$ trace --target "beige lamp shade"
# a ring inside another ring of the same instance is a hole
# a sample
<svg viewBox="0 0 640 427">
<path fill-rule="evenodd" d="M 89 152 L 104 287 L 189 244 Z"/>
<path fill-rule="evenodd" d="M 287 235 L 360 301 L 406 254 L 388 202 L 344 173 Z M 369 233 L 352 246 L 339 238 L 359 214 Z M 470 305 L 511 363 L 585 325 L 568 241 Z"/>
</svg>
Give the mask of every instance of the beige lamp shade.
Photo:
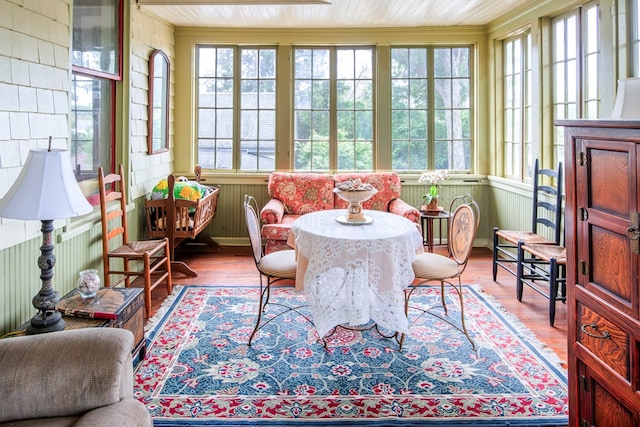
<svg viewBox="0 0 640 427">
<path fill-rule="evenodd" d="M 611 118 L 618 119 L 640 119 L 640 78 L 627 78 L 618 80 L 618 89 L 615 103 Z"/>
<path fill-rule="evenodd" d="M 22 171 L 13 185 L 0 201 L 0 217 L 28 220 L 49 220 L 79 216 L 90 212 L 92 207 L 83 194 L 72 171 L 69 154 L 67 150 L 31 150 Z"/>
</svg>

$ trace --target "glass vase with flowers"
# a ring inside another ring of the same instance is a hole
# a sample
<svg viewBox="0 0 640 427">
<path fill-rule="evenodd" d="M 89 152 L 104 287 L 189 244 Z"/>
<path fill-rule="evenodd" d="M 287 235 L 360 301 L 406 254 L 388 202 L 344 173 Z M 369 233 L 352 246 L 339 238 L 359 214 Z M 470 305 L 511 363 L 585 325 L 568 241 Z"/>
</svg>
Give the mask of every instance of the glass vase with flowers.
<svg viewBox="0 0 640 427">
<path fill-rule="evenodd" d="M 444 209 L 438 205 L 440 195 L 439 192 L 441 184 L 448 178 L 448 170 L 433 170 L 422 173 L 417 182 L 427 185 L 428 191 L 422 195 L 425 204 L 420 209 L 427 212 L 438 212 Z"/>
</svg>

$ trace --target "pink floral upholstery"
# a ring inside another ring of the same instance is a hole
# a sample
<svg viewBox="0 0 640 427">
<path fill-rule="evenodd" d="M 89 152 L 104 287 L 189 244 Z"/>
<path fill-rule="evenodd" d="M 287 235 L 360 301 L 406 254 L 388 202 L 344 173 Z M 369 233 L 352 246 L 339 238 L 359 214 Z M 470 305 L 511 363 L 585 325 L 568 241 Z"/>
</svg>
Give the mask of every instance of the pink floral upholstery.
<svg viewBox="0 0 640 427">
<path fill-rule="evenodd" d="M 359 179 L 364 183 L 370 184 L 379 191 L 368 200 L 362 203 L 363 209 L 379 210 L 388 212 L 388 206 L 391 201 L 400 197 L 401 189 L 401 184 L 399 176 L 394 172 L 386 172 L 382 173 L 342 173 L 334 175 L 334 179 L 336 183 L 352 180 Z M 348 203 L 334 194 L 334 206 L 338 209 L 347 208 Z"/>
<path fill-rule="evenodd" d="M 284 208 L 284 214 L 292 214 L 301 215 L 310 212 L 334 208 L 334 180 L 332 175 L 308 173 L 295 173 L 273 172 L 269 176 L 268 190 L 270 197 L 281 201 Z"/>
<path fill-rule="evenodd" d="M 342 173 L 334 175 L 310 173 L 298 173 L 272 172 L 269 178 L 268 191 L 271 198 L 261 211 L 260 216 L 263 223 L 262 236 L 266 241 L 265 254 L 284 249 L 291 249 L 286 245 L 291 225 L 300 215 L 315 211 L 329 209 L 346 209 L 347 203 L 333 193 L 334 183 L 350 180 L 359 179 L 363 182 L 373 185 L 378 191 L 371 199 L 363 203 L 364 209 L 379 210 L 394 213 L 405 217 L 419 226 L 420 220 L 420 211 L 400 199 L 401 191 L 401 181 L 396 172 L 366 173 Z"/>
</svg>

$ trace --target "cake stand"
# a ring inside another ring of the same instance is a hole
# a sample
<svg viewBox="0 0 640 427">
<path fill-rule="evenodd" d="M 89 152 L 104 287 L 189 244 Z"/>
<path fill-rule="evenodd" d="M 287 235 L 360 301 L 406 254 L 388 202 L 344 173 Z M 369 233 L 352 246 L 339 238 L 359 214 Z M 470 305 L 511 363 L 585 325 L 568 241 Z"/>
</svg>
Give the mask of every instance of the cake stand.
<svg viewBox="0 0 640 427">
<path fill-rule="evenodd" d="M 371 198 L 378 191 L 372 187 L 365 190 L 342 190 L 338 188 L 334 188 L 334 193 L 343 200 L 349 203 L 347 211 L 347 215 L 338 216 L 336 219 L 339 223 L 350 225 L 360 225 L 372 223 L 372 218 L 363 214 L 362 203 L 363 202 Z"/>
</svg>

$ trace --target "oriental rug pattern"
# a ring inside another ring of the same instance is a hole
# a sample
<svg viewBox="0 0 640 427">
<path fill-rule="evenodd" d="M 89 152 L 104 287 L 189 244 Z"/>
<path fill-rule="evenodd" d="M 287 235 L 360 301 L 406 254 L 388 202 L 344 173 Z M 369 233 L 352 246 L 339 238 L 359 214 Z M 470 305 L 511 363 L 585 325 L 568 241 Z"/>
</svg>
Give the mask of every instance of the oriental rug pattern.
<svg viewBox="0 0 640 427">
<path fill-rule="evenodd" d="M 157 426 L 251 425 L 295 425 L 356 424 L 360 425 L 503 426 L 566 425 L 568 416 L 566 375 L 554 354 L 542 349 L 531 332 L 523 330 L 516 319 L 504 312 L 475 287 L 464 287 L 467 326 L 478 348 L 475 353 L 464 336 L 434 316 L 417 317 L 417 312 L 410 312 L 410 334 L 399 353 L 395 341 L 381 337 L 375 330 L 355 331 L 340 328 L 328 339 L 326 349 L 317 340 L 314 327 L 301 315 L 291 312 L 278 317 L 259 332 L 251 348 L 246 345 L 254 323 L 259 289 L 251 287 L 177 287 L 164 313 L 152 319 L 146 358 L 137 366 L 134 376 L 134 394 L 148 408 Z M 272 289 L 271 301 L 291 305 L 304 304 L 304 296 L 290 288 Z M 439 302 L 439 288 L 421 290 L 412 297 L 412 305 L 430 306 Z M 459 315 L 456 294 L 447 294 L 449 318 L 455 322 Z M 267 313 L 277 312 L 277 307 L 270 306 Z"/>
</svg>

